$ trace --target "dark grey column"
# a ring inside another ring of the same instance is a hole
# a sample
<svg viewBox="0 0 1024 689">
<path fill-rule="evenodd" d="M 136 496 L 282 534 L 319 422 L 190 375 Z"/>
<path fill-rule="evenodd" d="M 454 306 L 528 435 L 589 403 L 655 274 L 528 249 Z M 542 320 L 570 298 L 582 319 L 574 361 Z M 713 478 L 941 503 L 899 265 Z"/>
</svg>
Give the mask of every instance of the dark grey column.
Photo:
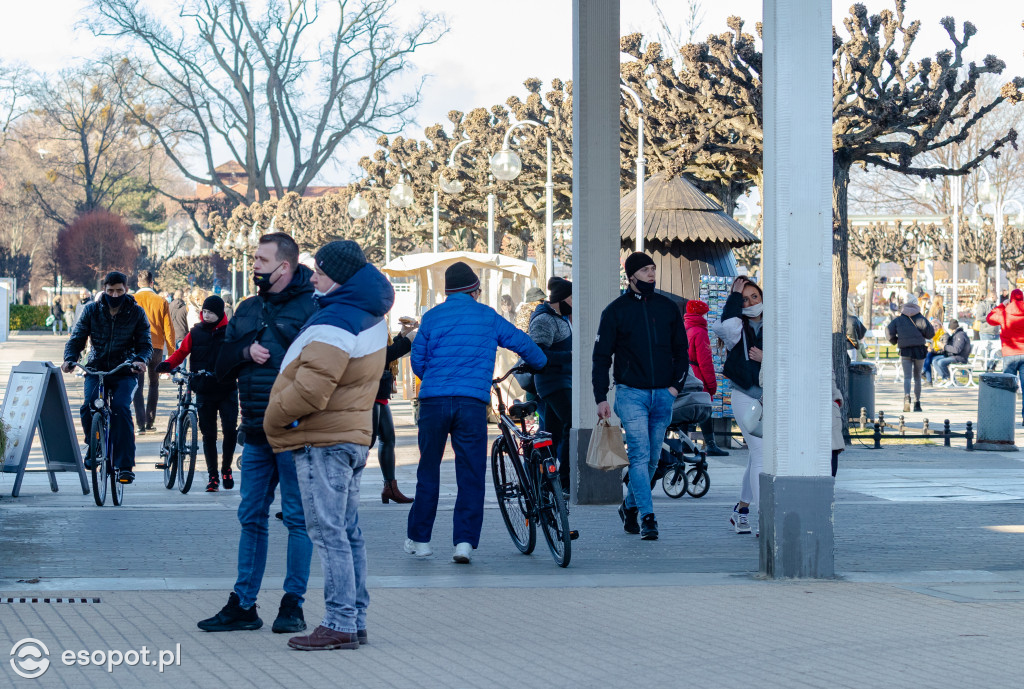
<svg viewBox="0 0 1024 689">
<path fill-rule="evenodd" d="M 597 418 L 591 379 L 591 357 L 601 312 L 618 294 L 619 252 L 619 0 L 573 0 L 573 170 L 573 279 L 574 285 L 573 392 L 573 428 L 571 436 L 572 486 L 573 501 L 582 504 L 613 504 L 622 501 L 622 486 L 618 472 L 598 472 L 585 465 L 586 450 Z"/>
</svg>

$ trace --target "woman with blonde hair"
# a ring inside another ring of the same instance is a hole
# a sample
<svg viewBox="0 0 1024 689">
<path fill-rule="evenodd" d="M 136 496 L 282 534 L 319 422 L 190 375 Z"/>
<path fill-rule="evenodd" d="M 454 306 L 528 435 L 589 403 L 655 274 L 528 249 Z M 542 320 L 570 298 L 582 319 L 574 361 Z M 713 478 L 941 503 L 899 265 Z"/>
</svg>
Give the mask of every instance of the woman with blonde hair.
<svg viewBox="0 0 1024 689">
<path fill-rule="evenodd" d="M 187 309 L 187 322 L 189 329 L 202 322 L 202 305 L 209 293 L 205 290 L 195 286 L 191 291 L 186 299 Z"/>
</svg>

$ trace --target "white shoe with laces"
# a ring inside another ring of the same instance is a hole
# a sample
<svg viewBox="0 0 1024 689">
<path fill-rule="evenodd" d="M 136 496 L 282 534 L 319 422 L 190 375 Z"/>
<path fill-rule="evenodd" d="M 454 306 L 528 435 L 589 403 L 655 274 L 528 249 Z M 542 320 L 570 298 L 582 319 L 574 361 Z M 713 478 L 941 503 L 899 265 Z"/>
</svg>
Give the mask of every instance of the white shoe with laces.
<svg viewBox="0 0 1024 689">
<path fill-rule="evenodd" d="M 455 546 L 455 549 L 453 557 L 453 562 L 461 564 L 469 564 L 471 561 L 472 546 L 467 542 L 461 542 Z"/>
<path fill-rule="evenodd" d="M 429 543 L 416 542 L 407 538 L 404 547 L 404 551 L 409 554 L 419 557 L 426 557 L 432 555 L 432 550 L 430 547 Z"/>
</svg>

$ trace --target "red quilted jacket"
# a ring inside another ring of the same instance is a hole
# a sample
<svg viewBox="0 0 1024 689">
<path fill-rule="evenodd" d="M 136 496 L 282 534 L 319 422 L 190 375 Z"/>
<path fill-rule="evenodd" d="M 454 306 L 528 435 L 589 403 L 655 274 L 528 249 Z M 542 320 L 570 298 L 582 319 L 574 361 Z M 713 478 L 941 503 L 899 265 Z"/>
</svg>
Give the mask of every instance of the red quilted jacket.
<svg viewBox="0 0 1024 689">
<path fill-rule="evenodd" d="M 684 321 L 689 347 L 689 358 L 693 371 L 704 384 L 705 391 L 712 395 L 716 394 L 717 384 L 709 337 L 707 320 L 702 315 L 685 314 Z"/>
<path fill-rule="evenodd" d="M 1019 355 L 1024 354 L 1024 301 L 1012 298 L 1008 303 L 997 305 L 988 315 L 986 320 L 991 325 L 1000 327 L 1001 351 L 1003 356 Z M 1014 295 L 1019 294 L 1019 290 L 1014 290 Z"/>
</svg>

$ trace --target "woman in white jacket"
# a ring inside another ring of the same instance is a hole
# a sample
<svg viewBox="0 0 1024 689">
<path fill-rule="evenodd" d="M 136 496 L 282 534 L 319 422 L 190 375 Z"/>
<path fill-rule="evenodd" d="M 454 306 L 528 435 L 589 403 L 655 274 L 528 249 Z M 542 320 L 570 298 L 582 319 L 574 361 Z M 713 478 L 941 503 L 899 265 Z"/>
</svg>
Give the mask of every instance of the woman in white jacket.
<svg viewBox="0 0 1024 689">
<path fill-rule="evenodd" d="M 760 421 L 743 412 L 760 407 L 762 395 L 761 366 L 763 355 L 763 330 L 762 326 L 763 292 L 757 284 L 742 275 L 734 281 L 732 291 L 725 304 L 720 320 L 712 325 L 712 329 L 724 343 L 728 353 L 722 371 L 732 384 L 732 406 L 748 449 L 748 459 L 739 501 L 734 507 L 730 520 L 737 534 L 751 534 L 749 511 L 750 504 L 759 504 L 759 477 L 763 463 Z"/>
</svg>

